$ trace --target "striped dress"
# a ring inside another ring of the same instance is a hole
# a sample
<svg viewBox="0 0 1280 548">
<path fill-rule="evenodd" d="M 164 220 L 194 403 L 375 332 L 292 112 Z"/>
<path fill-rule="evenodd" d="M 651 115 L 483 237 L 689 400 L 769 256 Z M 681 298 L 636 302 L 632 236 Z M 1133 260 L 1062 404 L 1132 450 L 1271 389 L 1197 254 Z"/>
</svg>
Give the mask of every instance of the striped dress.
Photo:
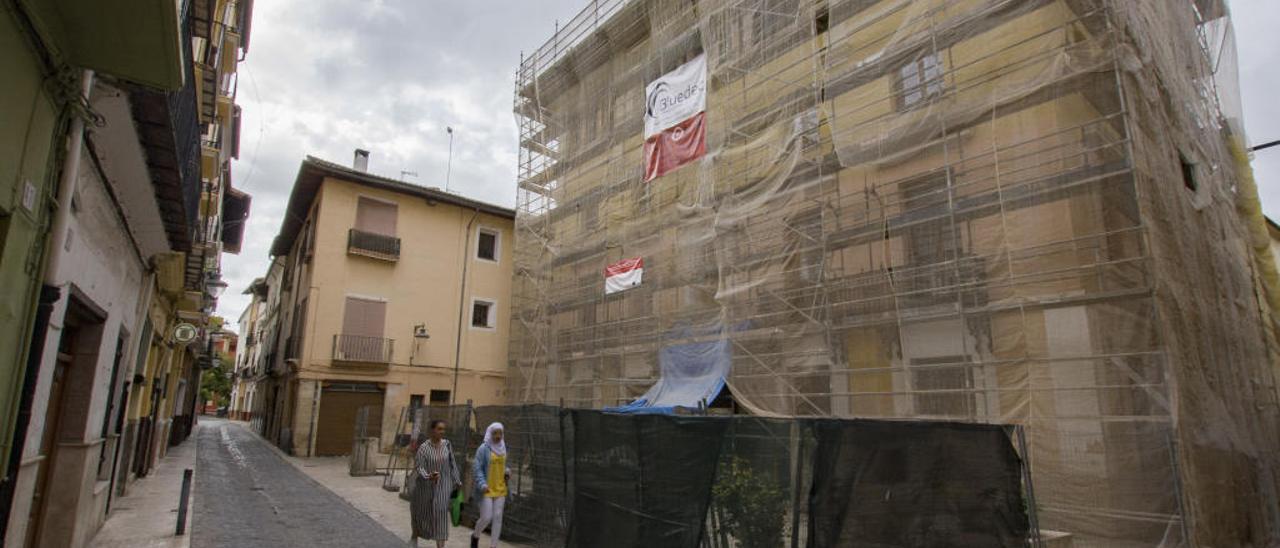
<svg viewBox="0 0 1280 548">
<path fill-rule="evenodd" d="M 450 527 L 450 495 L 453 489 L 461 487 L 461 478 L 448 440 L 442 440 L 438 446 L 427 440 L 420 445 L 415 458 L 415 466 L 417 475 L 411 499 L 411 516 L 413 537 L 435 540 L 447 540 Z M 440 478 L 437 483 L 427 479 L 431 472 L 440 472 Z"/>
</svg>

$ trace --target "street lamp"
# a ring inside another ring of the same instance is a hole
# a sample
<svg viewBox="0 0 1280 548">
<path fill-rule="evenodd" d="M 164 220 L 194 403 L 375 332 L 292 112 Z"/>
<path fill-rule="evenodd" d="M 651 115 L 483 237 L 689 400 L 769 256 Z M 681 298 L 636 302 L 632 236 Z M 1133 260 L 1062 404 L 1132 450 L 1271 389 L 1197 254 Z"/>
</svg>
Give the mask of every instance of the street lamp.
<svg viewBox="0 0 1280 548">
<path fill-rule="evenodd" d="M 229 285 L 220 279 L 220 277 L 216 277 L 206 282 L 205 287 L 206 292 L 212 299 L 217 300 Z"/>
<path fill-rule="evenodd" d="M 214 362 L 221 362 L 215 356 L 214 342 L 215 337 L 219 338 L 223 337 L 221 326 L 216 328 L 209 328 L 206 332 L 206 345 L 205 358 L 202 362 L 201 369 L 212 369 L 217 364 Z"/>
</svg>

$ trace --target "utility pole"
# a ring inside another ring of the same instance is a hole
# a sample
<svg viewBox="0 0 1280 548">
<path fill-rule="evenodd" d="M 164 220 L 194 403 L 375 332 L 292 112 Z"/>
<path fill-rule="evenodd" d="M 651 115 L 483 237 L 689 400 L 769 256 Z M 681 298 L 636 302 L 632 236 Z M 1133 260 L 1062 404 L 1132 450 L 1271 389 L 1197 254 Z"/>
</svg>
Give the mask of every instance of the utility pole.
<svg viewBox="0 0 1280 548">
<path fill-rule="evenodd" d="M 449 139 L 448 156 L 446 175 L 446 192 L 449 192 L 449 187 L 451 171 L 452 148 L 453 140 L 453 130 L 451 126 L 446 127 Z"/>
</svg>

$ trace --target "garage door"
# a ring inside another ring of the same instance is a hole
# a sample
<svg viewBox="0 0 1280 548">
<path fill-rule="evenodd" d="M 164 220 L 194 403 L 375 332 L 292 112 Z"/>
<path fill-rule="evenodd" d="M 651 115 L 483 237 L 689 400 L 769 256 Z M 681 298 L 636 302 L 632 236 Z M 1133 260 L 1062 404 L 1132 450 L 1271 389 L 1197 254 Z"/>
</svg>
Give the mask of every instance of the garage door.
<svg viewBox="0 0 1280 548">
<path fill-rule="evenodd" d="M 380 385 L 365 383 L 334 383 L 323 387 L 317 425 L 316 454 L 322 456 L 337 456 L 350 454 L 358 411 L 363 407 L 371 406 L 368 422 L 371 435 L 375 436 L 380 435 L 382 421 L 383 393 Z"/>
</svg>

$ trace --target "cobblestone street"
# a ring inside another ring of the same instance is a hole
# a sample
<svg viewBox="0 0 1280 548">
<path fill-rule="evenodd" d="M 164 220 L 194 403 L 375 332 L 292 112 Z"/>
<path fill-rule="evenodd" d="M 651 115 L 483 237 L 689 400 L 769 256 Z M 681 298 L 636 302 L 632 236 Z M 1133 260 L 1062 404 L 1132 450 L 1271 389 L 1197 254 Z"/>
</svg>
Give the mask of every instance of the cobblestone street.
<svg viewBox="0 0 1280 548">
<path fill-rule="evenodd" d="M 199 430 L 191 545 L 197 548 L 256 546 L 341 546 L 398 547 L 406 544 L 389 531 L 339 497 L 286 462 L 262 440 L 241 426 L 224 421 L 204 419 Z"/>
</svg>

